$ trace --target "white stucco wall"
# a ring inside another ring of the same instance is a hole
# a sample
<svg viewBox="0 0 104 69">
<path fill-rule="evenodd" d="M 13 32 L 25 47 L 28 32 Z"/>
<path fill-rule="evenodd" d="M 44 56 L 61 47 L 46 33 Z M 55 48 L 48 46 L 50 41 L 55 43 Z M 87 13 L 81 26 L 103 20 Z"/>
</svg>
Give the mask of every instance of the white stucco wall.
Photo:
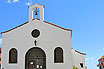
<svg viewBox="0 0 104 69">
<path fill-rule="evenodd" d="M 73 66 L 78 67 L 80 69 L 85 69 L 85 55 L 80 54 L 80 53 L 74 51 L 76 50 L 72 49 L 72 53 L 73 61 Z M 83 68 L 81 68 L 80 63 L 83 63 Z"/>
<path fill-rule="evenodd" d="M 26 53 L 29 49 L 34 47 L 38 47 L 42 49 L 43 49 L 46 54 L 46 69 L 72 69 L 72 68 L 74 65 L 79 68 L 80 68 L 80 62 L 84 63 L 84 68 L 85 66 L 85 59 L 84 55 L 82 55 L 76 52 L 72 49 L 71 48 L 71 31 L 67 31 L 57 27 L 51 25 L 46 23 L 44 23 L 44 6 L 37 4 L 35 4 L 29 7 L 29 23 L 26 24 L 13 30 L 2 34 L 2 57 L 1 55 L 2 59 L 1 61 L 2 63 L 2 68 L 7 69 L 25 69 L 25 57 Z M 63 50 L 63 57 L 64 63 L 54 63 L 54 49 L 57 47 L 61 47 Z M 18 59 L 17 64 L 10 64 L 9 61 L 9 52 L 11 48 L 16 48 L 18 52 Z M 40 20 L 35 19 L 34 21 L 33 18 L 33 9 L 36 9 L 34 8 L 39 8 L 40 10 Z M 37 38 L 33 38 L 31 34 L 31 33 L 34 29 L 38 29 L 40 32 L 40 36 Z M 35 46 L 34 41 L 37 40 L 37 46 Z"/>
<path fill-rule="evenodd" d="M 34 41 L 37 40 L 37 46 L 35 46 L 41 48 L 45 51 L 46 55 L 46 68 L 49 69 L 64 69 L 64 68 L 68 69 L 72 69 L 73 65 L 72 59 L 71 44 L 71 32 L 69 31 L 64 30 L 54 26 L 48 24 L 40 21 L 38 20 L 36 20 L 31 22 L 27 24 L 26 24 L 23 26 L 13 30 L 6 33 L 3 33 L 2 36 L 2 61 L 1 59 L 2 63 L 2 67 L 5 69 L 25 69 L 25 55 L 28 50 L 33 47 L 35 47 Z M 64 63 L 54 63 L 54 50 L 56 47 L 60 47 L 63 48 L 64 59 Z M 18 52 L 18 63 L 16 64 L 9 64 L 9 50 L 12 48 L 16 48 Z M 31 35 L 32 30 L 36 29 L 40 30 L 40 36 L 37 38 L 36 39 L 31 36 Z"/>
</svg>

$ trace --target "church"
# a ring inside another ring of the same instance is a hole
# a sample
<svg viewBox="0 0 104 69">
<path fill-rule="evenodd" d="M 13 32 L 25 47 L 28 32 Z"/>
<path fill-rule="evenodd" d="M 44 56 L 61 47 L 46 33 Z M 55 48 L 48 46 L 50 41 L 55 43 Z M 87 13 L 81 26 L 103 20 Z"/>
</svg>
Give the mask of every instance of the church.
<svg viewBox="0 0 104 69">
<path fill-rule="evenodd" d="M 73 69 L 73 65 L 74 66 L 80 69 L 84 69 L 86 68 L 85 63 L 85 55 L 87 55 L 71 48 L 71 42 L 72 30 L 63 28 L 54 24 L 51 23 L 44 20 L 44 6 L 41 5 L 36 3 L 36 4 L 33 5 L 29 7 L 29 18 L 28 22 L 23 23 L 23 24 L 16 27 L 12 29 L 2 32 L 1 31 L 2 37 L 2 48 L 1 53 L 2 51 L 1 60 L 1 64 L 2 69 L 65 69 Z M 33 16 L 37 16 L 39 12 L 40 15 L 38 19 L 37 17 L 33 18 L 35 17 Z"/>
</svg>

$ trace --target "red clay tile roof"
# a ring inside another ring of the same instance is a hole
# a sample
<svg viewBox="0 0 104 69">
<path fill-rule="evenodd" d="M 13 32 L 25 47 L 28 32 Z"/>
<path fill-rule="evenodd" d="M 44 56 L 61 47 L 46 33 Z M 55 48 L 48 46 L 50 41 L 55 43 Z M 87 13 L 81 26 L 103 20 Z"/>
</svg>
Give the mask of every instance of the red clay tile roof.
<svg viewBox="0 0 104 69">
<path fill-rule="evenodd" d="M 60 28 L 64 30 L 71 31 L 73 30 L 63 28 L 54 24 L 44 21 L 46 23 L 54 26 Z"/>
<path fill-rule="evenodd" d="M 29 22 L 25 22 L 25 23 L 18 26 L 9 30 L 2 32 L 0 33 L 2 34 L 13 30 L 24 25 L 28 23 Z"/>
<path fill-rule="evenodd" d="M 87 54 L 83 53 L 82 53 L 76 50 L 74 51 L 80 54 L 85 55 Z"/>
<path fill-rule="evenodd" d="M 44 22 L 51 25 L 62 29 L 67 31 L 71 31 L 71 35 L 72 34 L 72 30 L 63 28 L 54 24 L 51 23 L 46 21 L 42 21 Z M 13 30 L 24 25 L 28 23 L 29 22 L 25 22 L 25 23 L 18 26 L 12 29 L 2 32 L 0 33 L 2 34 Z M 41 20 L 36 18 L 32 20 L 38 19 L 36 20 Z"/>
</svg>

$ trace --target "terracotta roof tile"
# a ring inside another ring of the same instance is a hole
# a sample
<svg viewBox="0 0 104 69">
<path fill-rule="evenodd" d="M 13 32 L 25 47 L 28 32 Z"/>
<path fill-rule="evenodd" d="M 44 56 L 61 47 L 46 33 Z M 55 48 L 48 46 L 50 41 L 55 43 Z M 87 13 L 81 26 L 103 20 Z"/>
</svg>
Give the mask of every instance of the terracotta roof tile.
<svg viewBox="0 0 104 69">
<path fill-rule="evenodd" d="M 51 22 L 43 21 L 46 23 L 54 26 L 60 28 L 64 30 L 71 31 L 73 30 L 63 28 L 54 24 L 50 23 Z"/>
<path fill-rule="evenodd" d="M 51 25 L 62 29 L 67 31 L 71 31 L 71 35 L 72 34 L 72 30 L 66 29 L 56 25 L 46 21 L 42 21 L 44 22 Z M 25 22 L 25 23 L 18 26 L 9 30 L 2 32 L 0 33 L 2 34 L 13 30 L 24 25 L 28 23 L 29 22 Z M 41 20 L 37 18 L 36 18 L 32 20 L 38 19 L 36 20 Z"/>
<path fill-rule="evenodd" d="M 24 25 L 28 23 L 29 22 L 25 22 L 25 23 L 18 26 L 9 30 L 2 32 L 0 33 L 2 34 L 13 30 Z"/>
<path fill-rule="evenodd" d="M 82 53 L 76 50 L 74 51 L 80 54 L 85 55 L 87 54 L 83 53 Z"/>
</svg>

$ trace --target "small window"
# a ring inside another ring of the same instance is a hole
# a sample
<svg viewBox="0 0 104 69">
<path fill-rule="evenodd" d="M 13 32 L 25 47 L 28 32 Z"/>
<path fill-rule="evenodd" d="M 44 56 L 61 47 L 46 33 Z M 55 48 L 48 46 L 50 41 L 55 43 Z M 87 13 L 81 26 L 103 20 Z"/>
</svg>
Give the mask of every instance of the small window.
<svg viewBox="0 0 104 69">
<path fill-rule="evenodd" d="M 12 48 L 9 52 L 9 63 L 17 63 L 17 50 L 14 48 Z"/>
<path fill-rule="evenodd" d="M 34 29 L 31 34 L 34 38 L 35 38 L 39 37 L 40 33 L 41 32 L 37 29 Z"/>
<path fill-rule="evenodd" d="M 81 68 L 83 68 L 83 63 L 80 63 Z"/>
<path fill-rule="evenodd" d="M 63 63 L 63 49 L 59 47 L 57 47 L 54 51 L 54 63 Z"/>
</svg>

